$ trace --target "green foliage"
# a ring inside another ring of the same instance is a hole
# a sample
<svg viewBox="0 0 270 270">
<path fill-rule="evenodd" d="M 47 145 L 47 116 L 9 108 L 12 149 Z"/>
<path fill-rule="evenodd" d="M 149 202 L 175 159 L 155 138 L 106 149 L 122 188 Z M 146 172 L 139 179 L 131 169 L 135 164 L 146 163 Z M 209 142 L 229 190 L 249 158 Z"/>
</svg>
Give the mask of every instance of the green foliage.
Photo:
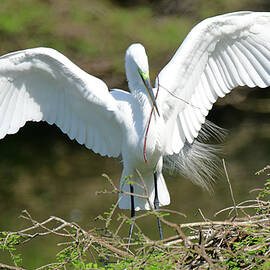
<svg viewBox="0 0 270 270">
<path fill-rule="evenodd" d="M 12 1 L 6 0 L 2 0 L 0 6 L 1 4 L 0 13 L 0 31 L 2 35 L 16 35 L 25 33 L 26 30 L 30 31 L 41 32 L 48 30 L 53 26 L 53 21 L 51 17 L 49 21 L 47 17 L 51 15 L 49 7 L 46 2 L 31 0 L 18 0 Z M 10 10 L 12 6 L 13 13 L 11 17 Z"/>
<path fill-rule="evenodd" d="M 226 259 L 221 265 L 226 267 L 226 269 L 242 269 L 246 267 L 250 269 L 268 269 L 270 262 L 269 256 L 265 254 L 269 253 L 269 249 L 270 241 L 269 243 L 270 228 L 266 226 L 260 226 L 256 228 L 251 226 L 239 231 L 238 235 L 231 244 L 231 252 L 223 251 L 224 255 Z M 258 203 L 257 214 L 261 217 L 269 217 L 270 213 L 270 209 L 269 204 L 270 200 L 270 179 L 266 179 L 266 182 L 263 189 L 260 190 L 257 196 Z M 270 169 L 270 166 L 269 165 L 255 174 L 259 175 L 263 173 Z"/>
<path fill-rule="evenodd" d="M 270 201 L 270 177 L 269 179 L 270 174 L 268 174 L 268 179 L 266 179 L 266 182 L 264 187 L 259 193 L 258 198 L 268 198 Z M 268 170 L 270 169 L 270 166 L 269 165 L 267 166 L 261 170 L 256 173 L 256 175 L 260 175 L 264 173 Z"/>
<path fill-rule="evenodd" d="M 106 267 L 106 269 L 116 270 L 133 269 L 144 269 L 148 270 L 169 269 L 175 269 L 175 264 L 171 261 L 168 259 L 164 259 L 165 253 L 161 252 L 155 252 L 146 256 L 139 256 L 133 259 L 129 259 L 120 261 L 118 264 L 111 264 Z M 142 265 L 142 261 L 144 262 Z"/>
<path fill-rule="evenodd" d="M 74 245 L 68 248 L 63 250 L 59 253 L 57 255 L 57 261 L 60 263 L 55 265 L 52 269 L 59 269 L 59 266 L 64 265 L 67 267 L 71 266 L 73 270 L 74 269 L 79 269 L 77 270 L 84 269 L 105 269 L 103 268 L 99 268 L 97 264 L 95 263 L 90 262 L 86 262 L 87 259 L 85 253 L 82 248 L 78 248 L 78 247 L 75 243 Z"/>
<path fill-rule="evenodd" d="M 141 42 L 145 44 L 151 61 L 152 58 L 159 61 L 160 55 L 163 49 L 174 51 L 186 34 L 190 29 L 190 20 L 186 18 L 181 18 L 169 17 L 163 20 L 153 19 L 155 15 L 153 10 L 150 7 L 144 6 L 133 8 L 128 11 L 124 8 L 118 7 L 117 8 L 108 1 L 91 1 L 91 6 L 87 1 L 65 2 L 64 6 L 59 1 L 51 5 L 49 1 L 33 0 L 16 0 L 12 1 L 4 0 L 0 4 L 0 20 L 1 50 L 4 52 L 32 47 L 45 46 L 54 48 L 69 56 L 71 55 L 78 59 L 91 59 L 91 61 L 95 61 L 103 59 L 110 62 L 110 70 L 120 74 L 124 73 L 124 52 L 131 42 Z M 156 74 L 159 68 L 154 66 L 151 72 Z M 122 57 L 118 57 L 121 52 Z"/>
<path fill-rule="evenodd" d="M 250 269 L 257 269 L 259 265 L 262 266 L 265 264 L 270 262 L 270 258 L 269 260 L 264 256 L 268 250 L 268 246 L 269 242 L 265 236 L 270 234 L 269 230 L 262 232 L 262 230 L 258 231 L 251 229 L 246 230 L 251 234 L 249 235 L 244 231 L 239 235 L 243 235 L 233 242 L 232 247 L 232 254 L 228 253 L 224 253 L 224 255 L 227 259 L 221 264 L 229 269 L 242 269 L 249 266 L 254 263 L 254 267 Z M 261 236 L 255 237 L 258 232 Z"/>
<path fill-rule="evenodd" d="M 18 246 L 24 239 L 25 238 L 19 235 L 10 234 L 6 232 L 1 232 L 0 235 L 0 250 L 6 251 L 9 252 L 11 260 L 13 261 L 14 265 L 18 266 L 22 264 L 22 259 L 21 254 L 15 253 L 16 251 L 16 246 Z"/>
</svg>

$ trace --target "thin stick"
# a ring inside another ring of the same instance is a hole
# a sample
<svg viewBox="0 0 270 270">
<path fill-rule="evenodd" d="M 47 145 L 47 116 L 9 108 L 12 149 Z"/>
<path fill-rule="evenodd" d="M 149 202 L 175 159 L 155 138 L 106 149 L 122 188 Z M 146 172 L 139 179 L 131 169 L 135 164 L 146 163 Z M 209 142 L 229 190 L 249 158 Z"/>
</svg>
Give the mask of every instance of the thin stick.
<svg viewBox="0 0 270 270">
<path fill-rule="evenodd" d="M 203 214 L 201 209 L 199 207 L 198 211 L 202 217 L 204 221 L 208 221 L 207 220 Z"/>
<path fill-rule="evenodd" d="M 226 167 L 225 161 L 226 160 L 222 159 L 224 169 L 227 181 L 229 186 L 230 192 L 234 207 L 235 215 L 232 219 L 232 222 L 238 215 L 236 204 L 234 197 L 232 188 L 229 178 Z"/>
<path fill-rule="evenodd" d="M 0 269 L 4 269 L 8 270 L 6 269 L 17 270 L 25 270 L 22 268 L 14 266 L 10 266 L 5 264 L 0 263 Z"/>
<path fill-rule="evenodd" d="M 148 122 L 145 136 L 144 145 L 143 151 L 144 157 L 144 159 L 147 165 L 149 166 L 149 164 L 146 154 L 146 145 L 148 133 L 149 129 L 152 116 L 154 109 L 155 105 L 154 107 L 154 102 L 150 113 L 150 114 Z M 155 98 L 156 101 L 158 95 L 159 89 L 159 78 L 157 77 L 158 82 L 158 86 Z"/>
<path fill-rule="evenodd" d="M 160 86 L 165 90 L 172 96 L 177 99 L 183 102 L 188 105 L 189 105 L 194 108 L 201 110 L 203 109 L 201 108 L 196 106 L 185 100 L 184 99 L 177 96 L 165 87 L 159 84 L 159 83 L 158 81 L 158 86 Z"/>
</svg>

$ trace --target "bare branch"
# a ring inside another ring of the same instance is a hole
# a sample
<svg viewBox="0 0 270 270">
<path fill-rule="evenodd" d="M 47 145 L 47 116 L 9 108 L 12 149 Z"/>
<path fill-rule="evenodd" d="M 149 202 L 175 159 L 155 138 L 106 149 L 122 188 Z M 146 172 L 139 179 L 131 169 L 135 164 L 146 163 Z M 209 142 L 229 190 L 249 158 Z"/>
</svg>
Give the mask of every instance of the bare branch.
<svg viewBox="0 0 270 270">
<path fill-rule="evenodd" d="M 236 207 L 236 203 L 234 197 L 232 188 L 228 174 L 226 166 L 225 161 L 226 160 L 222 159 L 224 169 L 227 181 L 229 186 L 230 192 L 234 207 L 235 212 L 235 216 L 231 219 L 234 220 L 238 215 L 237 209 Z"/>
</svg>

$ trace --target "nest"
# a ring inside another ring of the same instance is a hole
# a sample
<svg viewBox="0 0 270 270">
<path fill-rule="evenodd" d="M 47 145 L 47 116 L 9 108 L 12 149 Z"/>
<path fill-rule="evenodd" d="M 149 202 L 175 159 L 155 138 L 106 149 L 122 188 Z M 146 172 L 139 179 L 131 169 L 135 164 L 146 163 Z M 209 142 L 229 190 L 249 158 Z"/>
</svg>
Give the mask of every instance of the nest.
<svg viewBox="0 0 270 270">
<path fill-rule="evenodd" d="M 20 265 L 20 259 L 16 253 L 17 247 L 38 238 L 42 238 L 51 235 L 56 236 L 58 245 L 61 249 L 56 256 L 56 261 L 42 266 L 36 269 L 259 269 L 270 269 L 270 179 L 267 179 L 265 185 L 262 189 L 256 190 L 257 196 L 255 200 L 248 200 L 236 205 L 234 201 L 232 189 L 231 190 L 233 205 L 216 213 L 228 212 L 228 219 L 224 221 L 213 221 L 205 219 L 201 212 L 202 222 L 180 224 L 169 222 L 166 217 L 168 213 L 177 215 L 182 213 L 168 210 L 157 211 L 153 209 L 132 219 L 124 215 L 115 217 L 116 204 L 103 216 L 97 217 L 104 222 L 103 228 L 84 229 L 74 222 L 70 223 L 59 217 L 51 217 L 41 222 L 37 221 L 26 210 L 22 214 L 22 218 L 27 220 L 30 225 L 22 230 L 14 232 L 1 232 L 0 247 L 5 251 L 9 252 L 15 266 L 0 264 L 0 269 L 24 269 Z M 174 235 L 163 240 L 155 241 L 148 238 L 138 224 L 138 220 L 150 215 L 158 217 L 160 221 L 173 231 Z M 133 223 L 137 231 L 130 240 L 122 235 L 123 227 L 128 226 Z M 115 229 L 111 230 L 111 223 L 113 219 L 117 219 L 119 226 Z M 120 192 L 108 177 L 113 187 L 111 192 L 115 193 Z M 270 165 L 262 170 L 257 174 L 265 172 L 270 169 Z"/>
</svg>

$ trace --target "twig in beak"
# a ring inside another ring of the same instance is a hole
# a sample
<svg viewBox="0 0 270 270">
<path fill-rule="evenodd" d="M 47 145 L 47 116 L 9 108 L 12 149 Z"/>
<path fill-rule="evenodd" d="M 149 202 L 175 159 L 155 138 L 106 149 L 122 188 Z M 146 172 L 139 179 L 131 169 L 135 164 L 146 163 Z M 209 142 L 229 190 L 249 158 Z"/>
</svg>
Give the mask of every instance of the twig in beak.
<svg viewBox="0 0 270 270">
<path fill-rule="evenodd" d="M 152 107 L 150 114 L 148 122 L 146 131 L 145 135 L 144 144 L 143 152 L 144 156 L 144 159 L 147 165 L 149 166 L 149 164 L 146 153 L 146 145 L 148 133 L 150 125 L 150 123 L 153 112 L 155 105 L 154 101 Z M 155 99 L 157 98 L 159 90 L 159 78 L 157 77 L 158 82 L 158 86 L 156 94 Z M 160 116 L 158 111 L 156 106 L 156 108 L 157 112 L 159 116 Z"/>
</svg>

